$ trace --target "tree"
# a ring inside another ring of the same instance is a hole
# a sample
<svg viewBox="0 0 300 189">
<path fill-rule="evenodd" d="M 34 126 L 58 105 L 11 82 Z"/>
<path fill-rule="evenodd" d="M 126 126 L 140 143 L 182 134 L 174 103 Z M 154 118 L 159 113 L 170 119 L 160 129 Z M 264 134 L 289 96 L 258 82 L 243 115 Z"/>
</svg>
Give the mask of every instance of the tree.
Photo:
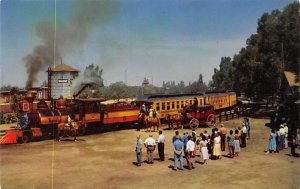
<svg viewBox="0 0 300 189">
<path fill-rule="evenodd" d="M 257 28 L 257 34 L 253 34 L 247 39 L 246 46 L 240 50 L 238 54 L 234 55 L 233 60 L 228 57 L 222 57 L 219 70 L 215 68 L 211 87 L 218 89 L 233 90 L 237 92 L 243 92 L 250 97 L 254 96 L 265 97 L 279 92 L 280 80 L 284 70 L 295 72 L 299 75 L 299 54 L 300 50 L 299 43 L 299 35 L 300 27 L 298 10 L 299 2 L 296 2 L 286 6 L 283 12 L 275 10 L 270 13 L 264 13 L 258 21 Z M 283 62 L 285 63 L 283 68 Z"/>
<path fill-rule="evenodd" d="M 233 73 L 234 69 L 232 65 L 232 62 L 230 57 L 222 57 L 221 59 L 220 66 L 219 70 L 215 68 L 214 70 L 214 74 L 212 78 L 213 84 L 212 82 L 214 88 L 218 90 L 232 90 L 233 88 Z"/>
<path fill-rule="evenodd" d="M 83 75 L 83 83 L 94 83 L 97 88 L 103 87 L 104 86 L 103 81 L 102 75 L 103 71 L 104 70 L 100 69 L 98 65 L 95 68 L 94 64 L 89 64 L 85 69 Z"/>
</svg>

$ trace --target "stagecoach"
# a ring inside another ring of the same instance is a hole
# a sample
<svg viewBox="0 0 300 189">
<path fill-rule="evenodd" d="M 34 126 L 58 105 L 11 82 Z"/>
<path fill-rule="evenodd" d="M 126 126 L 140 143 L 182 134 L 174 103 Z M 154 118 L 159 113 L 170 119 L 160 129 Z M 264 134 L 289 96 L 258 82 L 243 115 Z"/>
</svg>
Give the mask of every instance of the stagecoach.
<svg viewBox="0 0 300 189">
<path fill-rule="evenodd" d="M 214 108 L 212 105 L 199 105 L 201 106 L 187 108 L 183 110 L 184 120 L 184 122 L 189 124 L 190 129 L 194 129 L 198 128 L 199 125 L 206 125 L 209 127 L 213 127 L 216 122 L 216 118 Z"/>
</svg>

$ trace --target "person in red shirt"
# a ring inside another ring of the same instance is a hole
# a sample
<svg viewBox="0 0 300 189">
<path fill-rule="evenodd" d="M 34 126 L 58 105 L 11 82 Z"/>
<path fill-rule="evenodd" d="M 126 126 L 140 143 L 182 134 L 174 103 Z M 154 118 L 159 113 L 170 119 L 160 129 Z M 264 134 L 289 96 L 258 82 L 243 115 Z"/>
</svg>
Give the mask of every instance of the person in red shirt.
<svg viewBox="0 0 300 189">
<path fill-rule="evenodd" d="M 223 124 L 221 124 L 220 132 L 221 138 L 221 150 L 224 151 L 225 151 L 225 145 L 226 147 L 225 143 L 227 132 L 227 131 Z"/>
</svg>

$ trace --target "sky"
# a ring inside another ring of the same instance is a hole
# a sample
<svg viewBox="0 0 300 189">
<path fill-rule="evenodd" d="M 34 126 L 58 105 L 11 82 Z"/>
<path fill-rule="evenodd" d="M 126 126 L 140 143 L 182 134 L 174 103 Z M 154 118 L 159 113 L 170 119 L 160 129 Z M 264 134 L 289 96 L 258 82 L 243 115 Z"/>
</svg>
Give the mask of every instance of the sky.
<svg viewBox="0 0 300 189">
<path fill-rule="evenodd" d="M 145 77 L 154 85 L 161 86 L 164 81 L 173 81 L 177 83 L 183 80 L 186 84 L 197 80 L 200 73 L 207 84 L 212 77 L 214 68 L 219 68 L 221 57 L 237 54 L 241 48 L 245 47 L 247 38 L 252 34 L 256 33 L 257 24 L 258 20 L 264 12 L 270 12 L 275 9 L 281 10 L 294 0 L 165 0 L 110 0 L 92 1 L 92 6 L 88 5 L 90 1 L 60 0 L 0 0 L 0 73 L 1 86 L 10 85 L 24 87 L 28 78 L 27 69 L 24 58 L 33 53 L 36 46 L 43 45 L 51 47 L 55 45 L 60 51 L 53 56 L 57 65 L 61 61 L 83 72 L 85 67 L 93 63 L 103 69 L 104 84 L 108 85 L 115 82 L 122 81 L 129 85 L 140 85 Z M 43 81 L 47 80 L 46 67 L 39 71 L 35 70 L 37 77 L 32 86 L 40 86 Z M 55 42 L 48 42 L 54 40 L 54 29 L 48 25 L 54 25 L 55 21 L 57 34 Z M 73 20 L 80 18 L 80 24 Z M 48 65 L 53 65 L 55 61 L 50 61 Z M 88 12 L 81 11 L 87 7 Z M 80 12 L 82 17 L 76 17 Z"/>
</svg>

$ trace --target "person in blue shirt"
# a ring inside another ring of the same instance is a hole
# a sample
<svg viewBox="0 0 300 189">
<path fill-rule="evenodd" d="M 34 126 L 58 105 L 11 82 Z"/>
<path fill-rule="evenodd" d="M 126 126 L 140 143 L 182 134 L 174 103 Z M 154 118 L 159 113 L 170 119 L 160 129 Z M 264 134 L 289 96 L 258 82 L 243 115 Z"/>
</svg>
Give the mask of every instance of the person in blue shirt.
<svg viewBox="0 0 300 189">
<path fill-rule="evenodd" d="M 276 152 L 276 145 L 277 147 L 276 142 L 276 135 L 275 130 L 272 130 L 269 138 L 269 142 L 267 154 L 270 153 Z"/>
<path fill-rule="evenodd" d="M 137 162 L 137 166 L 141 166 L 142 158 L 142 141 L 139 134 L 138 136 L 137 134 L 136 148 L 135 152 L 136 151 Z"/>
<path fill-rule="evenodd" d="M 188 133 L 187 132 L 185 133 L 184 134 L 182 138 L 182 140 L 184 147 L 184 154 L 186 151 L 186 147 L 188 140 Z"/>
<path fill-rule="evenodd" d="M 178 139 L 180 139 L 179 132 L 180 131 L 176 131 L 175 134 L 175 136 L 173 136 L 172 141 L 172 143 L 174 143 L 178 137 Z"/>
<path fill-rule="evenodd" d="M 247 140 L 250 139 L 250 125 L 249 118 L 245 117 L 244 119 L 244 123 L 246 127 L 247 131 Z"/>
<path fill-rule="evenodd" d="M 180 162 L 180 170 L 183 170 L 183 142 L 178 138 L 180 137 L 177 137 L 173 144 L 174 146 L 174 165 L 173 170 L 177 170 L 177 164 L 179 160 Z"/>
</svg>

